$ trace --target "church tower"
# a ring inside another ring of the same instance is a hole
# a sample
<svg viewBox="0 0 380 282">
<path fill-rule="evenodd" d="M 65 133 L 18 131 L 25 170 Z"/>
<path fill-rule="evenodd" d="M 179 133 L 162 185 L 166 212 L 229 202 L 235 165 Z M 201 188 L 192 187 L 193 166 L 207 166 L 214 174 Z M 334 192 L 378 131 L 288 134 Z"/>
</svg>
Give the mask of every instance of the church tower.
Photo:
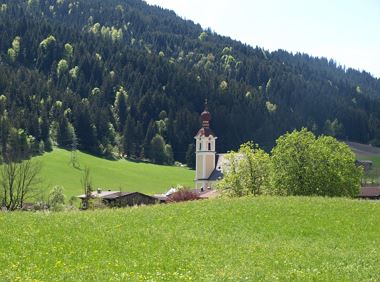
<svg viewBox="0 0 380 282">
<path fill-rule="evenodd" d="M 196 189 L 203 190 L 207 189 L 212 188 L 212 183 L 213 181 L 209 178 L 215 169 L 216 161 L 216 152 L 215 147 L 217 138 L 213 132 L 210 128 L 211 115 L 208 110 L 207 99 L 205 102 L 205 108 L 201 115 L 202 126 L 195 137 L 196 143 L 196 174 L 195 179 L 196 185 Z"/>
</svg>

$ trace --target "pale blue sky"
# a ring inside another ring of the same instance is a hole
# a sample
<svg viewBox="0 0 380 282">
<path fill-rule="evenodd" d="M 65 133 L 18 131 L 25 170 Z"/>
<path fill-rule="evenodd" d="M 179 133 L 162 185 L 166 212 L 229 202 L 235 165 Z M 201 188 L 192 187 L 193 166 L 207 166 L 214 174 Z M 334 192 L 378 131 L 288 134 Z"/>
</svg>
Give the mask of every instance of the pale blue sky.
<svg viewBox="0 0 380 282">
<path fill-rule="evenodd" d="M 283 49 L 293 52 L 303 52 L 315 56 L 331 58 L 343 65 L 372 73 L 375 77 L 380 77 L 380 0 L 260 0 L 145 0 L 149 3 L 173 10 L 180 16 L 200 24 L 204 29 L 209 27 L 214 31 L 254 46 L 258 45 L 270 50 Z"/>
</svg>

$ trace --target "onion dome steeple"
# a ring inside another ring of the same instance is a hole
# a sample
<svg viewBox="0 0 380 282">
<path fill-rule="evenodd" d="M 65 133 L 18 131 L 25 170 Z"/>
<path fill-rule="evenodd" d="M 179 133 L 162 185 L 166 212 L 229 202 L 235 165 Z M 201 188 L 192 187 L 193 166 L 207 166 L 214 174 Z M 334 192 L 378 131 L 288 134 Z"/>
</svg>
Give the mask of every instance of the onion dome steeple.
<svg viewBox="0 0 380 282">
<path fill-rule="evenodd" d="M 209 128 L 209 124 L 211 119 L 211 115 L 209 111 L 208 110 L 208 102 L 206 98 L 205 103 L 205 108 L 203 112 L 201 113 L 202 127 L 205 128 Z"/>
<path fill-rule="evenodd" d="M 210 128 L 211 115 L 209 111 L 208 110 L 208 102 L 206 98 L 205 102 L 205 106 L 204 110 L 201 114 L 200 116 L 202 123 L 202 128 L 198 131 L 197 136 L 203 136 L 208 137 L 211 135 L 215 137 L 215 136 L 213 132 Z"/>
</svg>

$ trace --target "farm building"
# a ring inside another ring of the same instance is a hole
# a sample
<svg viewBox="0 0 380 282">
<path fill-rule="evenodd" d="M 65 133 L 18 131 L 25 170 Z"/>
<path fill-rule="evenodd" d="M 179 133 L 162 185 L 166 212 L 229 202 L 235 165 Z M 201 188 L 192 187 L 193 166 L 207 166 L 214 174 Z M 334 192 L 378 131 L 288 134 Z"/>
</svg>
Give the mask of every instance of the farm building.
<svg viewBox="0 0 380 282">
<path fill-rule="evenodd" d="M 108 191 L 103 191 L 99 189 L 96 191 L 91 193 L 91 199 L 95 199 L 98 198 L 102 200 L 102 202 L 108 206 L 115 207 L 122 207 L 140 205 L 151 205 L 156 204 L 161 202 L 160 200 L 154 197 L 138 192 L 134 192 Z M 77 197 L 82 200 L 82 204 L 85 209 L 86 207 L 86 195 L 81 195 Z"/>
<path fill-rule="evenodd" d="M 360 193 L 358 197 L 358 198 L 365 199 L 380 200 L 380 187 L 376 186 L 365 186 L 361 188 Z"/>
</svg>

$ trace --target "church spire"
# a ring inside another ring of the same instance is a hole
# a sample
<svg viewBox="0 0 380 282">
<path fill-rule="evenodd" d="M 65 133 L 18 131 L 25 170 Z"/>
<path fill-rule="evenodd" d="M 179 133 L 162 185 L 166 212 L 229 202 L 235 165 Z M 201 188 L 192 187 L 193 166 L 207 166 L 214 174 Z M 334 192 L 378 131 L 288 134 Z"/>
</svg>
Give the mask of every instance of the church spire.
<svg viewBox="0 0 380 282">
<path fill-rule="evenodd" d="M 208 137 L 211 135 L 214 137 L 216 137 L 213 132 L 210 128 L 211 115 L 209 111 L 208 110 L 208 102 L 206 98 L 204 106 L 204 111 L 201 113 L 200 117 L 202 124 L 202 126 L 198 132 L 196 136 L 196 137 L 200 137 L 203 136 Z"/>
<path fill-rule="evenodd" d="M 205 106 L 204 110 L 201 114 L 202 126 L 204 128 L 209 128 L 210 126 L 211 115 L 209 111 L 208 110 L 208 101 L 209 100 L 205 99 Z"/>
<path fill-rule="evenodd" d="M 210 127 L 211 115 L 208 108 L 208 102 L 206 98 L 204 105 L 204 109 L 200 116 L 202 126 L 195 137 L 196 157 L 196 189 L 204 190 L 207 187 L 212 187 L 213 180 L 210 178 L 215 169 L 216 163 L 216 140 L 217 138 L 213 132 Z"/>
</svg>

